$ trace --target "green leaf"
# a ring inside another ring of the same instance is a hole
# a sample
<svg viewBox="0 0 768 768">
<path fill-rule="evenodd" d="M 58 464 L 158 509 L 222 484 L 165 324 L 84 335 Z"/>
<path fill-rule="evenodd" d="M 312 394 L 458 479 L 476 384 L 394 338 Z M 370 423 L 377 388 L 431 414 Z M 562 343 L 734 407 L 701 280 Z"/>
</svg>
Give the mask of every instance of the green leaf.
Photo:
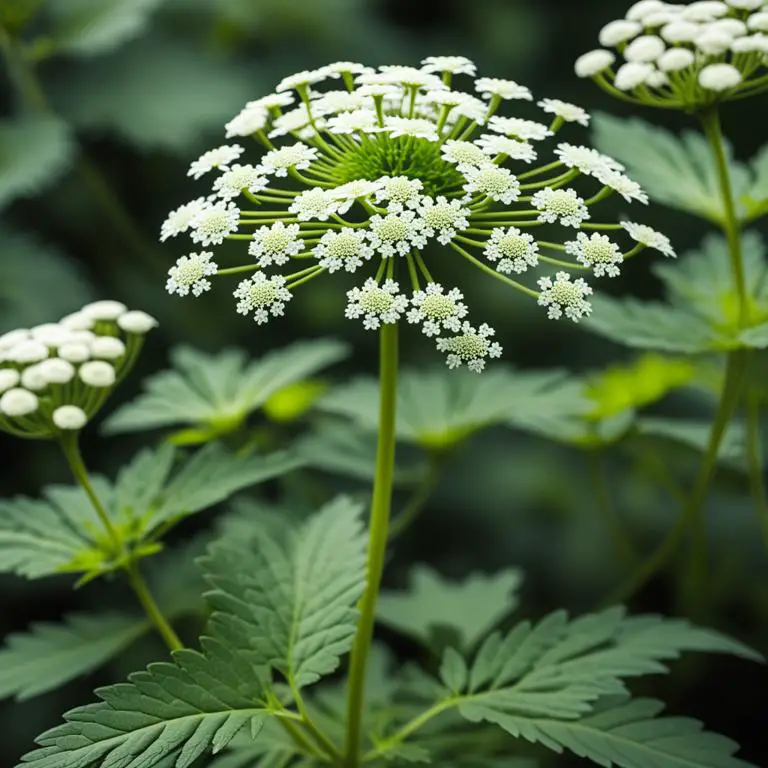
<svg viewBox="0 0 768 768">
<path fill-rule="evenodd" d="M 70 260 L 56 249 L 29 233 L 16 231 L 0 226 L 0 314 L 0 327 L 6 328 L 34 326 L 74 311 L 93 299 L 92 292 L 78 264 Z"/>
<path fill-rule="evenodd" d="M 113 612 L 99 615 L 73 614 L 65 617 L 61 623 L 33 623 L 28 632 L 13 634 L 6 639 L 6 646 L 0 650 L 0 698 L 15 696 L 17 700 L 24 700 L 56 688 L 77 677 L 95 669 L 122 651 L 147 631 L 149 623 L 141 617 L 123 613 Z"/>
<path fill-rule="evenodd" d="M 103 479 L 94 479 L 97 493 L 125 544 L 144 555 L 154 553 L 157 549 L 154 538 L 163 527 L 220 502 L 239 490 L 289 472 L 302 464 L 300 459 L 282 452 L 264 456 L 241 457 L 230 454 L 216 443 L 200 450 L 179 465 L 174 475 L 168 479 L 175 450 L 167 446 L 155 451 L 148 449 L 139 453 L 120 473 L 115 486 Z M 91 577 L 119 568 L 122 563 L 113 558 L 111 544 L 90 502 L 80 487 L 51 486 L 43 491 L 44 500 L 38 501 L 20 498 L 10 501 L 0 501 L 0 572 L 12 572 L 31 579 L 63 572 L 83 572 Z"/>
<path fill-rule="evenodd" d="M 595 147 L 626 165 L 628 173 L 642 186 L 654 202 L 693 214 L 717 223 L 723 220 L 724 215 L 716 165 L 705 137 L 698 133 L 686 132 L 679 136 L 637 118 L 628 119 L 599 114 L 593 117 L 593 142 Z M 732 151 L 729 146 L 727 150 L 735 196 L 744 194 L 749 182 L 749 174 L 745 167 L 733 159 Z"/>
<path fill-rule="evenodd" d="M 298 687 L 303 687 L 336 670 L 341 656 L 349 650 L 356 630 L 357 614 L 355 606 L 364 589 L 366 573 L 366 538 L 360 519 L 361 507 L 343 496 L 326 505 L 295 532 L 280 541 L 260 529 L 250 539 L 224 540 L 212 547 L 209 556 L 201 560 L 207 580 L 217 589 L 206 596 L 216 611 L 211 622 L 211 632 L 230 647 L 241 648 L 257 665 L 276 668 Z"/>
<path fill-rule="evenodd" d="M 413 744 L 404 743 L 398 745 L 384 754 L 385 759 L 389 762 L 399 762 L 411 764 L 416 763 L 432 763 L 430 752 L 422 746 Z"/>
<path fill-rule="evenodd" d="M 701 453 L 706 452 L 711 430 L 711 423 L 707 421 L 696 421 L 647 416 L 639 418 L 635 424 L 637 430 L 640 435 L 645 435 L 664 438 L 683 444 Z M 745 431 L 743 425 L 733 421 L 728 427 L 718 449 L 718 455 L 720 459 L 737 460 L 743 455 L 745 443 Z"/>
<path fill-rule="evenodd" d="M 742 194 L 741 202 L 746 211 L 744 221 L 751 221 L 765 215 L 768 211 L 768 145 L 763 147 L 751 162 L 750 167 L 753 176 L 752 183 Z"/>
<path fill-rule="evenodd" d="M 739 745 L 724 737 L 704 730 L 701 722 L 689 718 L 656 716 L 663 710 L 663 703 L 651 700 L 640 699 L 619 704 L 584 718 L 573 720 L 560 720 L 549 717 L 523 717 L 513 714 L 502 715 L 469 705 L 463 708 L 463 715 L 472 722 L 487 721 L 496 723 L 511 735 L 542 744 L 558 754 L 566 750 L 607 768 L 617 766 L 621 768 L 675 768 L 751 768 L 749 764 L 733 756 Z"/>
<path fill-rule="evenodd" d="M 222 750 L 243 727 L 250 726 L 253 737 L 257 735 L 270 711 L 264 700 L 264 685 L 247 661 L 215 641 L 203 639 L 204 653 L 183 649 L 172 654 L 174 661 L 149 665 L 147 671 L 130 675 L 129 682 L 102 688 L 96 692 L 102 701 L 72 710 L 65 715 L 65 724 L 49 730 L 37 739 L 41 748 L 26 755 L 24 765 L 32 765 L 36 768 L 128 768 L 151 768 L 167 758 L 174 759 L 175 768 L 188 768 L 198 757 L 211 749 L 215 752 Z"/>
<path fill-rule="evenodd" d="M 146 392 L 113 414 L 104 425 L 105 432 L 111 434 L 182 425 L 209 429 L 212 435 L 224 434 L 238 428 L 250 414 L 262 406 L 272 395 L 344 358 L 349 350 L 345 344 L 331 339 L 298 342 L 267 354 L 260 359 L 250 362 L 246 351 L 228 349 L 213 356 L 184 346 L 172 351 L 173 369 L 160 372 L 144 381 Z"/>
<path fill-rule="evenodd" d="M 66 123 L 54 117 L 26 116 L 10 120 L 0 120 L 0 209 L 15 198 L 34 195 L 59 177 L 71 164 L 75 151 L 73 140 Z"/>
<path fill-rule="evenodd" d="M 503 423 L 517 415 L 545 412 L 553 415 L 578 412 L 580 408 L 587 409 L 588 404 L 581 391 L 581 384 L 562 371 L 522 372 L 503 366 L 495 366 L 481 377 L 467 371 L 450 371 L 446 369 L 427 371 L 406 370 L 401 374 L 398 391 L 397 433 L 399 438 L 428 449 L 444 449 L 460 442 L 482 428 Z M 374 432 L 378 430 L 378 385 L 374 379 L 360 378 L 348 385 L 337 388 L 319 403 L 319 408 L 351 419 L 364 428 Z"/>
<path fill-rule="evenodd" d="M 435 571 L 423 565 L 414 568 L 411 573 L 409 590 L 405 593 L 382 591 L 377 608 L 377 619 L 399 631 L 427 644 L 435 643 L 435 632 L 440 629 L 448 629 L 454 632 L 462 649 L 470 649 L 506 616 L 518 607 L 517 591 L 522 581 L 522 573 L 517 570 L 506 570 L 490 576 L 472 574 L 460 583 L 448 581 Z"/>
<path fill-rule="evenodd" d="M 147 25 L 151 14 L 164 0 L 67 0 L 63 2 L 53 0 L 47 4 L 47 14 L 51 26 L 50 39 L 53 50 L 80 56 L 91 56 L 105 53 L 119 46 L 140 34 Z"/>
<path fill-rule="evenodd" d="M 237 734 L 230 743 L 230 748 L 226 753 L 215 758 L 207 764 L 207 768 L 285 768 L 291 760 L 302 753 L 286 731 L 279 725 L 275 719 L 268 719 L 255 740 L 244 730 Z"/>
</svg>

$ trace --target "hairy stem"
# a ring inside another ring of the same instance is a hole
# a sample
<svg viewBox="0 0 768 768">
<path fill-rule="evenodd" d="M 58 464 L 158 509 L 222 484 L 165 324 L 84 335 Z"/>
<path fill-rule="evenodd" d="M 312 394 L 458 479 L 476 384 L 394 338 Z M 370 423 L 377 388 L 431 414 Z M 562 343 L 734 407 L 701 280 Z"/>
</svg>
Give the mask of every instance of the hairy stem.
<svg viewBox="0 0 768 768">
<path fill-rule="evenodd" d="M 398 372 L 398 329 L 396 324 L 384 324 L 380 332 L 380 366 L 379 377 L 380 399 L 378 443 L 369 530 L 367 586 L 360 604 L 360 617 L 351 657 L 347 699 L 347 739 L 344 765 L 348 768 L 356 768 L 360 764 L 366 665 L 373 635 L 375 611 L 382 575 L 389 532 L 389 523 L 394 472 L 397 380 Z"/>
<path fill-rule="evenodd" d="M 171 652 L 185 647 L 159 608 L 134 559 L 126 551 L 121 537 L 111 520 L 108 512 L 99 498 L 93 486 L 79 447 L 77 432 L 67 432 L 62 435 L 59 442 L 74 478 L 83 489 L 91 503 L 110 540 L 114 557 L 121 559 L 123 568 L 127 575 L 129 583 L 148 618 L 166 643 Z"/>
</svg>

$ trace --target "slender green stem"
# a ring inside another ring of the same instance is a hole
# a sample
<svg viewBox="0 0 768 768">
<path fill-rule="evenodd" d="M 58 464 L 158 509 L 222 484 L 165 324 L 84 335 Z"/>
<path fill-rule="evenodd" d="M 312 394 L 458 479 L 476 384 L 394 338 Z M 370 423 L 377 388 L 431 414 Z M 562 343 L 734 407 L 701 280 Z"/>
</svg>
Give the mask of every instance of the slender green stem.
<svg viewBox="0 0 768 768">
<path fill-rule="evenodd" d="M 290 686 L 296 707 L 302 719 L 301 722 L 304 728 L 328 757 L 336 763 L 340 763 L 344 757 L 330 740 L 317 726 L 314 722 L 306 706 L 300 691 L 291 679 Z"/>
<path fill-rule="evenodd" d="M 142 576 L 136 562 L 125 550 L 122 539 L 112 522 L 106 509 L 96 493 L 79 449 L 78 434 L 74 432 L 67 432 L 62 435 L 59 441 L 62 450 L 74 477 L 84 490 L 107 533 L 111 541 L 115 557 L 122 558 L 122 566 L 128 577 L 129 583 L 152 624 L 172 651 L 182 649 L 183 645 L 173 629 L 163 615 Z"/>
<path fill-rule="evenodd" d="M 420 515 L 435 489 L 439 481 L 444 460 L 444 454 L 431 453 L 428 460 L 428 465 L 422 479 L 400 513 L 391 523 L 389 538 L 390 542 L 404 533 Z"/>
<path fill-rule="evenodd" d="M 702 458 L 692 491 L 675 525 L 655 551 L 639 565 L 635 571 L 607 597 L 603 604 L 611 604 L 624 601 L 634 594 L 665 566 L 676 552 L 685 539 L 686 535 L 699 518 L 706 499 L 709 483 L 716 466 L 720 445 L 738 401 L 746 362 L 746 353 L 741 350 L 729 355 L 726 370 L 726 379 L 709 436 L 707 448 Z"/>
<path fill-rule="evenodd" d="M 379 383 L 380 391 L 378 443 L 369 530 L 367 586 L 360 605 L 360 617 L 352 652 L 348 685 L 347 712 L 347 739 L 344 765 L 348 768 L 358 768 L 360 761 L 366 666 L 373 635 L 375 612 L 381 581 L 389 532 L 389 523 L 394 472 L 394 463 L 396 439 L 396 407 L 398 364 L 398 324 L 384 324 L 380 332 L 380 360 Z"/>
<path fill-rule="evenodd" d="M 171 651 L 179 650 L 184 647 L 180 639 L 161 611 L 140 571 L 138 564 L 135 560 L 130 560 L 125 568 L 129 582 L 140 603 L 148 617 Z"/>
<path fill-rule="evenodd" d="M 760 429 L 760 409 L 758 395 L 750 394 L 747 398 L 747 433 L 746 450 L 748 465 L 751 491 L 766 548 L 768 551 L 768 495 L 766 491 L 762 457 Z"/>
</svg>

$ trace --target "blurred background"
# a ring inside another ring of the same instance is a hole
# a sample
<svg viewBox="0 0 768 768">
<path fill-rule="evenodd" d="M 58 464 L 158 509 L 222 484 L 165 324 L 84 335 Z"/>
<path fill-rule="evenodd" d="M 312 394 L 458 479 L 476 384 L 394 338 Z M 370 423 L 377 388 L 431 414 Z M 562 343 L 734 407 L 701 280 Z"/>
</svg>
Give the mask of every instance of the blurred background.
<svg viewBox="0 0 768 768">
<path fill-rule="evenodd" d="M 111 402 L 111 408 L 137 394 L 142 376 L 168 366 L 168 350 L 181 341 L 210 351 L 239 345 L 255 356 L 298 338 L 341 335 L 354 342 L 354 358 L 333 371 L 338 379 L 375 369 L 375 339 L 343 319 L 342 302 L 331 281 L 319 282 L 292 304 L 284 319 L 258 328 L 234 313 L 227 291 L 214 291 L 192 302 L 169 298 L 163 289 L 165 272 L 186 246 L 175 240 L 161 246 L 156 236 L 168 211 L 194 196 L 185 174 L 191 159 L 224 141 L 223 126 L 247 101 L 269 92 L 282 76 L 337 60 L 415 64 L 429 54 L 462 54 L 476 61 L 480 74 L 514 79 L 530 87 L 536 96 L 570 100 L 590 110 L 626 114 L 626 108 L 572 73 L 575 57 L 595 46 L 598 29 L 625 9 L 615 0 L 444 0 L 438 4 L 401 0 L 0 0 L 0 23 L 7 53 L 0 77 L 0 331 L 52 320 L 93 298 L 113 298 L 154 314 L 160 321 L 136 372 Z M 534 617 L 560 606 L 575 611 L 590 609 L 618 578 L 583 452 L 528 434 L 492 429 L 474 437 L 456 453 L 424 514 L 402 540 L 386 577 L 391 586 L 403 586 L 410 564 L 425 560 L 450 576 L 517 565 L 524 567 L 523 610 Z M 741 473 L 725 467 L 710 500 L 718 554 L 707 622 L 768 652 L 766 564 Z M 709 658 L 677 667 L 673 675 L 643 683 L 675 713 L 695 716 L 744 744 L 744 758 L 759 763 L 763 755 L 765 671 L 732 659 Z M 508 360 L 523 369 L 566 368 L 581 374 L 634 355 L 569 323 L 551 323 L 535 305 L 489 281 L 465 288 L 497 330 Z M 94 686 L 117 680 L 163 652 L 148 640 L 99 673 L 26 703 L 0 705 L 4 747 L 0 766 L 12 766 L 40 731 L 59 722 L 62 711 L 90 700 Z M 0 579 L 0 637 L 76 608 L 99 607 L 129 597 L 113 585 L 96 584 L 72 593 L 70 578 L 30 582 Z M 623 452 L 609 448 L 604 458 L 610 489 L 642 552 L 651 547 L 676 513 L 675 505 Z M 1 439 L 0 496 L 36 495 L 45 483 L 68 480 L 65 467 L 52 446 Z M 765 121 L 754 119 L 754 104 L 741 102 L 727 110 L 724 124 L 741 158 L 750 158 L 766 139 Z M 707 230 L 699 220 L 653 207 L 643 220 L 669 235 L 679 252 L 696 246 Z M 143 440 L 89 435 L 84 447 L 93 469 L 110 474 Z M 609 286 L 612 293 L 651 297 L 660 295 L 658 282 L 640 258 Z M 679 609 L 663 576 L 632 599 L 632 609 L 675 614 Z M 698 413 L 702 397 L 683 391 L 661 406 L 668 413 Z M 413 335 L 403 348 L 406 364 L 436 363 L 432 352 Z M 679 464 L 683 478 L 695 465 L 695 451 L 677 445 L 663 455 Z M 649 113 L 641 116 L 676 130 L 693 126 L 684 116 Z M 588 143 L 587 133 L 565 140 Z"/>
</svg>

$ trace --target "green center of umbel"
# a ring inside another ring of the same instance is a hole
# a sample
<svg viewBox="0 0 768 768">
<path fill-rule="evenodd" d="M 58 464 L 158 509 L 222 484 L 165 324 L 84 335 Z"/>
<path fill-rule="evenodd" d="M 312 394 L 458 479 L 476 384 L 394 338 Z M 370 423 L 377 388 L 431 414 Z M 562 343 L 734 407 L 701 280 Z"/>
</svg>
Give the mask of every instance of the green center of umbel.
<svg viewBox="0 0 768 768">
<path fill-rule="evenodd" d="M 442 158 L 439 145 L 426 139 L 407 137 L 392 138 L 380 135 L 373 137 L 369 137 L 359 148 L 347 150 L 338 161 L 336 170 L 340 183 L 361 179 L 375 180 L 384 176 L 403 176 L 421 181 L 423 185 L 423 193 L 434 196 L 459 189 L 465 181 L 454 167 Z"/>
</svg>

